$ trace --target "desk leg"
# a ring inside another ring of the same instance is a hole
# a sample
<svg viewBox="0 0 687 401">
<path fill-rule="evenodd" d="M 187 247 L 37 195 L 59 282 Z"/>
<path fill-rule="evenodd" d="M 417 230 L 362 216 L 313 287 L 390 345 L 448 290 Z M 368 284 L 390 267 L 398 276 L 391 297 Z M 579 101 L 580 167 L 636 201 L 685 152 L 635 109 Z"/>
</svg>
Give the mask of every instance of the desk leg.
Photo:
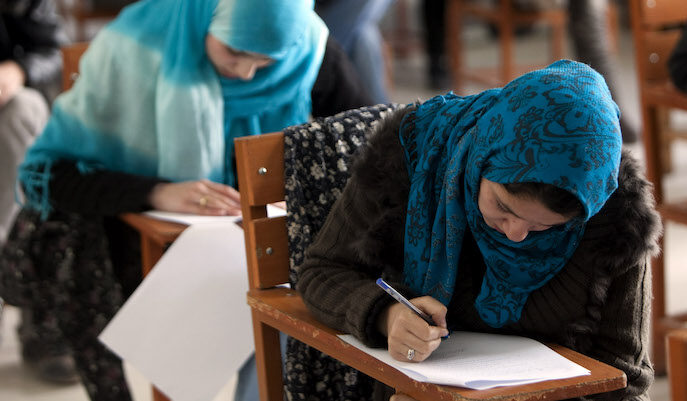
<svg viewBox="0 0 687 401">
<path fill-rule="evenodd" d="M 144 278 L 151 270 L 154 266 L 162 256 L 165 250 L 163 245 L 159 243 L 148 237 L 141 235 L 141 246 L 142 268 Z"/>
<path fill-rule="evenodd" d="M 253 311 L 252 315 L 255 343 L 255 353 L 260 399 L 262 401 L 279 401 L 283 400 L 283 391 L 282 368 L 279 335 L 279 331 L 272 327 L 260 321 L 259 314 Z"/>
<path fill-rule="evenodd" d="M 687 400 L 687 383 L 684 378 L 687 377 L 687 332 L 684 328 L 675 330 L 668 334 L 667 339 L 668 365 L 668 373 L 671 392 L 671 399 L 675 401 L 683 401 Z"/>
<path fill-rule="evenodd" d="M 150 238 L 144 235 L 141 235 L 141 246 L 142 268 L 144 278 L 151 271 L 153 267 L 161 257 L 164 252 L 164 247 Z M 153 401 L 171 401 L 167 396 L 154 386 L 152 388 L 152 397 Z"/>
<path fill-rule="evenodd" d="M 168 397 L 155 387 L 153 385 L 152 392 L 152 397 L 153 401 L 171 401 Z"/>
<path fill-rule="evenodd" d="M 665 291 L 666 285 L 663 254 L 665 241 L 661 236 L 658 244 L 662 252 L 651 260 L 652 283 L 652 342 L 652 361 L 656 375 L 664 375 L 666 371 L 665 340 L 666 331 L 663 322 L 666 315 Z M 642 106 L 642 115 L 644 128 L 642 135 L 645 150 L 646 166 L 646 177 L 653 185 L 656 204 L 660 206 L 663 202 L 662 171 L 662 161 L 660 155 L 660 120 L 659 111 L 654 107 Z"/>
</svg>

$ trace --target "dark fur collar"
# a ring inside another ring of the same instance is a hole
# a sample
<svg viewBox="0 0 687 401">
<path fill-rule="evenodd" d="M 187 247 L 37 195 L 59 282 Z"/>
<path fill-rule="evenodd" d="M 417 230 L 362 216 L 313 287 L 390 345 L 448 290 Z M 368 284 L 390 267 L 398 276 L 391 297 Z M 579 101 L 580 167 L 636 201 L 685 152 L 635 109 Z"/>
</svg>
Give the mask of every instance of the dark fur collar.
<svg viewBox="0 0 687 401">
<path fill-rule="evenodd" d="M 639 163 L 629 151 L 623 149 L 619 172 L 619 186 L 598 214 L 591 218 L 587 225 L 585 236 L 587 240 L 584 245 L 586 250 L 603 265 L 616 269 L 614 273 L 618 274 L 639 263 L 643 263 L 650 256 L 655 256 L 659 252 L 658 242 L 662 229 L 660 217 L 655 208 L 655 204 L 652 192 L 652 186 L 645 178 Z M 603 241 L 592 241 L 598 235 L 603 235 Z"/>
</svg>

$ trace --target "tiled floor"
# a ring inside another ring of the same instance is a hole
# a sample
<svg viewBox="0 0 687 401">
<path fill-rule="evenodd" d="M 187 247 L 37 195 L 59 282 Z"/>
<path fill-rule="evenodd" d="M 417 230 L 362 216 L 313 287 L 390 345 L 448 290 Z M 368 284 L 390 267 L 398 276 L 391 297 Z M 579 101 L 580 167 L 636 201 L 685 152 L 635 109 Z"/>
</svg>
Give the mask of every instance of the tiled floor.
<svg viewBox="0 0 687 401">
<path fill-rule="evenodd" d="M 7 401 L 87 401 L 86 395 L 81 385 L 65 386 L 55 386 L 46 384 L 35 379 L 21 363 L 19 356 L 19 348 L 14 329 L 18 316 L 16 308 L 8 307 L 5 313 L 2 329 L 2 341 L 0 345 L 0 400 Z M 684 262 L 687 258 L 687 250 L 684 246 L 687 241 L 687 228 L 669 224 L 666 228 L 667 240 L 666 252 L 667 274 L 670 278 L 667 303 L 670 310 L 684 310 L 687 305 L 687 296 L 684 291 L 675 291 L 687 287 L 687 270 Z M 394 91 L 391 98 L 396 102 L 407 103 L 420 99 L 426 99 L 441 91 L 432 91 L 426 88 L 423 70 L 424 63 L 422 57 L 417 54 L 406 59 L 394 61 Z M 687 196 L 687 143 L 681 143 L 674 148 L 675 172 L 665 180 L 671 197 Z M 635 75 L 629 33 L 623 32 L 621 44 L 621 69 L 624 92 L 634 100 L 633 106 L 629 112 L 637 113 Z M 476 64 L 493 61 L 495 52 L 493 44 L 479 27 L 469 32 L 472 38 L 467 59 Z M 540 49 L 546 47 L 542 35 L 536 34 L 522 41 L 518 48 L 518 55 L 522 60 L 536 59 Z M 133 369 L 128 366 L 127 371 L 136 401 L 151 400 L 149 386 L 145 379 Z M 652 388 L 652 400 L 657 401 L 669 401 L 667 382 L 666 378 L 659 378 Z M 230 382 L 225 390 L 215 400 L 229 400 L 232 386 Z M 640 144 L 632 147 L 641 158 L 642 152 Z M 684 123 L 687 127 L 687 116 L 678 116 Z M 479 90 L 475 86 L 468 91 Z"/>
</svg>

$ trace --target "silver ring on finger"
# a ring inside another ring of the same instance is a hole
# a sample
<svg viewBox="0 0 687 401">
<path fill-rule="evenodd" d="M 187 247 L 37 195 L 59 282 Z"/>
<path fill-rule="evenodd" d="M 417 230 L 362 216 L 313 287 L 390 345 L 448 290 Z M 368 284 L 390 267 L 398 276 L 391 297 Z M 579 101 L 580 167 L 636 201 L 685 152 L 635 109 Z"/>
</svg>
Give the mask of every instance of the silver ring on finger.
<svg viewBox="0 0 687 401">
<path fill-rule="evenodd" d="M 415 350 L 411 348 L 409 348 L 406 355 L 407 359 L 411 361 L 414 359 L 415 354 Z"/>
</svg>

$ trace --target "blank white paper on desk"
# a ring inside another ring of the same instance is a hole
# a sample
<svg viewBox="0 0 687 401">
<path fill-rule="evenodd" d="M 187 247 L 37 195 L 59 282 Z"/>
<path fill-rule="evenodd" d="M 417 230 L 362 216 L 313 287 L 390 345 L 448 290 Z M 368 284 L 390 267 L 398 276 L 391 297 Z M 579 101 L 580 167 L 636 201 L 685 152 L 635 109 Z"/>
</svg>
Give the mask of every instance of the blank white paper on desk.
<svg viewBox="0 0 687 401">
<path fill-rule="evenodd" d="M 350 335 L 339 335 L 341 339 L 404 373 L 413 379 L 422 382 L 464 387 L 479 390 L 502 386 L 520 385 L 548 380 L 568 378 L 590 374 L 589 370 L 565 358 L 540 342 L 525 337 L 466 332 L 452 332 L 449 338 L 441 343 L 428 359 L 419 363 L 401 362 L 392 358 L 386 349 L 367 347 Z"/>
<path fill-rule="evenodd" d="M 240 216 L 209 216 L 193 214 L 170 212 L 156 210 L 144 212 L 145 215 L 161 220 L 168 221 L 190 225 L 222 223 L 227 224 L 242 220 Z M 268 217 L 276 217 L 286 215 L 286 210 L 271 204 L 266 206 Z"/>
<path fill-rule="evenodd" d="M 123 359 L 130 363 L 174 401 L 210 401 L 223 388 L 254 349 L 250 309 L 246 302 L 248 284 L 243 231 L 233 220 L 225 219 L 225 223 L 196 224 L 185 230 L 164 254 L 158 263 L 99 336 L 100 340 Z"/>
</svg>

